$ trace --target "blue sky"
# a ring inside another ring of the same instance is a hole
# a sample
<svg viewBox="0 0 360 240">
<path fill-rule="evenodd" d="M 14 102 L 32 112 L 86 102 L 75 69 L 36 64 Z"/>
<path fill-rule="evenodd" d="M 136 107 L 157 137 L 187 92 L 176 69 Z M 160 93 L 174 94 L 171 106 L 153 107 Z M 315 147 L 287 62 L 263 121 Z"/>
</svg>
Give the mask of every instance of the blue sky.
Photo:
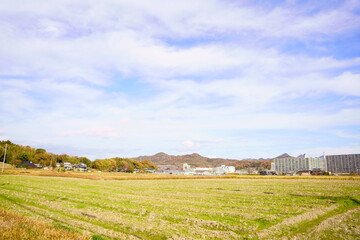
<svg viewBox="0 0 360 240">
<path fill-rule="evenodd" d="M 15 143 L 45 148 L 51 152 L 86 156 L 92 159 L 118 156 L 129 157 L 154 154 L 161 151 L 176 155 L 197 152 L 208 157 L 245 158 L 274 157 L 286 152 L 292 155 L 306 154 L 318 156 L 325 152 L 329 154 L 360 153 L 360 1 L 251 1 L 207 0 L 171 2 L 162 0 L 146 1 L 105 0 L 101 1 L 76 0 L 46 1 L 35 0 L 23 1 L 13 0 L 0 5 L 0 140 L 9 139 Z"/>
</svg>

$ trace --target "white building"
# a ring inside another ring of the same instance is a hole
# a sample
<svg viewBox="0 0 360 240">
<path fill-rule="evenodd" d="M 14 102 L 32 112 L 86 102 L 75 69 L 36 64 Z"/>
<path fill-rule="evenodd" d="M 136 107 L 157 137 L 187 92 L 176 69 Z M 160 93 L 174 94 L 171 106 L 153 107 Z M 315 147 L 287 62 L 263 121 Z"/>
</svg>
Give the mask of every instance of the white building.
<svg viewBox="0 0 360 240">
<path fill-rule="evenodd" d="M 73 167 L 73 165 L 71 163 L 67 162 L 66 161 L 63 165 L 65 169 L 72 169 Z"/>
<path fill-rule="evenodd" d="M 217 174 L 235 173 L 235 167 L 233 166 L 220 165 L 222 166 L 214 168 L 214 172 Z"/>
<path fill-rule="evenodd" d="M 269 170 L 274 171 L 275 171 L 275 162 L 271 162 L 271 169 Z"/>
<path fill-rule="evenodd" d="M 274 159 L 275 169 L 278 173 L 282 174 L 292 172 L 296 172 L 302 170 L 308 170 L 319 169 L 324 170 L 325 168 L 325 162 L 323 158 L 315 158 L 307 157 L 305 154 L 298 157 L 293 157 L 284 154 L 284 155 L 278 157 Z"/>
<path fill-rule="evenodd" d="M 213 175 L 214 173 L 214 168 L 204 168 L 198 167 L 200 168 L 194 168 L 193 171 L 196 175 Z"/>
<path fill-rule="evenodd" d="M 189 164 L 185 163 L 183 165 L 183 169 L 184 171 L 189 170 L 191 170 L 191 166 Z"/>
<path fill-rule="evenodd" d="M 191 167 L 189 164 L 185 163 L 183 165 L 183 171 L 181 171 L 181 174 L 190 175 L 217 175 L 229 173 L 235 173 L 235 168 L 234 166 L 230 166 L 222 165 L 219 167 L 212 168 L 204 167 L 191 168 Z"/>
</svg>

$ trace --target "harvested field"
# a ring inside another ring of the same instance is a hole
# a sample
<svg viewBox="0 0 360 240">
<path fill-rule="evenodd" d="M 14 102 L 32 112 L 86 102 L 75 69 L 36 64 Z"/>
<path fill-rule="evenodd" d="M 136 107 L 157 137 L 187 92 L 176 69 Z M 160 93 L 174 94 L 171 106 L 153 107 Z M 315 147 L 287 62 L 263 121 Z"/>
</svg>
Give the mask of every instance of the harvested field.
<svg viewBox="0 0 360 240">
<path fill-rule="evenodd" d="M 69 231 L 69 229 L 63 229 L 52 225 L 43 221 L 36 220 L 32 218 L 26 217 L 15 213 L 0 209 L 0 239 L 14 240 L 21 239 L 37 239 L 41 240 L 56 239 L 89 239 L 89 237 L 83 236 L 75 232 Z"/>
<path fill-rule="evenodd" d="M 0 175 L 0 197 L 2 213 L 11 214 L 16 213 L 35 221 L 46 222 L 56 228 L 67 231 L 72 234 L 79 234 L 90 239 L 237 239 L 310 239 L 346 239 L 359 239 L 360 217 L 360 181 L 356 180 L 278 179 L 185 179 L 137 180 L 118 181 L 112 180 L 98 180 L 28 176 Z"/>
</svg>

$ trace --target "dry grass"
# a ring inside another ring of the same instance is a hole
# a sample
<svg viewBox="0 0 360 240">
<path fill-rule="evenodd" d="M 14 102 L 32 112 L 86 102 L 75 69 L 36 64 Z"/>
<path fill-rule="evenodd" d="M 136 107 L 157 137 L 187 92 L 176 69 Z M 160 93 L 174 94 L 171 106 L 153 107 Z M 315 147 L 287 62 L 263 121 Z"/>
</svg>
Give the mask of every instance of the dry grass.
<svg viewBox="0 0 360 240">
<path fill-rule="evenodd" d="M 12 168 L 11 169 L 15 168 L 13 165 L 5 163 L 4 166 L 5 170 L 6 169 Z M 3 164 L 4 163 L 0 162 L 0 169 L 2 169 Z"/>
<path fill-rule="evenodd" d="M 71 171 L 65 172 L 57 172 L 56 170 L 28 169 L 5 169 L 4 173 L 0 173 L 0 175 L 23 175 L 36 176 L 59 177 L 66 177 L 87 179 L 96 180 L 149 180 L 172 179 L 306 179 L 329 180 L 360 180 L 360 176 L 277 176 L 243 175 L 231 175 L 209 176 L 181 175 L 159 174 L 130 173 L 108 172 L 75 172 Z"/>
<path fill-rule="evenodd" d="M 52 222 L 59 222 L 80 232 L 101 235 L 111 239 L 243 239 L 277 239 L 287 237 L 291 239 L 313 233 L 318 226 L 330 225 L 324 221 L 345 213 L 347 222 L 341 227 L 351 229 L 350 234 L 356 234 L 360 223 L 354 220 L 359 212 L 346 213 L 360 206 L 360 181 L 299 179 L 239 179 L 186 179 L 182 180 L 164 179 L 153 180 L 101 181 L 73 178 L 63 178 L 28 176 L 0 175 L 0 194 L 1 208 Z M 317 236 L 325 236 L 329 239 L 336 235 L 323 227 Z M 337 239 L 349 239 L 348 231 L 337 231 Z M 109 172 L 104 176 L 112 176 Z M 127 174 L 130 176 L 138 174 Z"/>
<path fill-rule="evenodd" d="M 0 209 L 0 239 L 7 240 L 22 240 L 26 239 L 43 240 L 51 240 L 70 239 L 87 240 L 91 237 L 81 235 L 77 233 L 73 233 L 63 229 L 57 228 L 50 224 L 42 221 L 37 220 L 17 214 L 13 212 L 7 211 L 3 209 Z"/>
</svg>

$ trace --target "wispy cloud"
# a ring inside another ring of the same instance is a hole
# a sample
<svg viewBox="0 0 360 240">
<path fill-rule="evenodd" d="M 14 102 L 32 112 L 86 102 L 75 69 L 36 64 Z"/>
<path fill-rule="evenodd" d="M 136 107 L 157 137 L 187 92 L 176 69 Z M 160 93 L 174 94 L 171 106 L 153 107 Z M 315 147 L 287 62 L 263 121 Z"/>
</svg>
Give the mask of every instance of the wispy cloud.
<svg viewBox="0 0 360 240">
<path fill-rule="evenodd" d="M 119 136 L 116 129 L 112 128 L 100 127 L 92 127 L 94 128 L 90 128 L 81 130 L 69 131 L 61 133 L 60 132 L 60 136 L 64 136 L 81 135 L 87 136 L 106 137 L 115 137 Z"/>
<path fill-rule="evenodd" d="M 299 149 L 300 137 L 287 139 L 288 145 L 277 137 L 278 131 L 298 131 L 301 136 L 309 134 L 316 138 L 330 132 L 328 145 L 322 145 L 313 139 L 313 146 L 302 149 L 336 148 L 351 149 L 357 139 L 339 133 L 357 132 L 360 126 L 359 85 L 360 48 L 356 44 L 360 28 L 359 1 L 308 2 L 292 1 L 260 3 L 218 0 L 183 1 L 173 4 L 161 0 L 132 2 L 119 0 L 91 1 L 76 0 L 48 1 L 31 0 L 26 2 L 13 1 L 0 5 L 0 109 L 2 113 L 0 126 L 13 141 L 32 143 L 64 146 L 62 151 L 89 148 L 115 149 L 122 146 L 118 153 L 133 156 L 155 152 L 198 151 L 205 155 L 233 157 L 268 155 L 277 155 L 273 144 L 282 144 L 289 148 Z M 245 142 L 233 135 L 242 131 L 253 131 L 240 137 L 250 139 Z M 270 138 L 269 131 L 275 136 L 271 144 L 263 139 Z M 101 150 L 90 154 L 101 158 Z"/>
</svg>

